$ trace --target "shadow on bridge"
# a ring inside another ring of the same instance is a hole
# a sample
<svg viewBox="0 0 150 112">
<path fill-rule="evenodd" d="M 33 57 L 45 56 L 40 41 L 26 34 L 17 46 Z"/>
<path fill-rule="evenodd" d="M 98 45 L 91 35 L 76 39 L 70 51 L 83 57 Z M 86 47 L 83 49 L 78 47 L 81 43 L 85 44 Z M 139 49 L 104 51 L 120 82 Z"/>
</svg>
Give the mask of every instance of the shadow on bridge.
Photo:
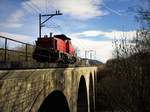
<svg viewBox="0 0 150 112">
<path fill-rule="evenodd" d="M 40 107 L 38 111 L 39 112 L 51 112 L 49 111 L 54 112 L 70 112 L 69 108 L 68 103 L 64 95 L 61 91 L 57 90 L 53 91 L 53 92 L 49 94 Z"/>
<path fill-rule="evenodd" d="M 87 91 L 86 84 L 84 76 L 81 76 L 80 82 L 79 85 L 78 95 L 77 104 L 77 112 L 88 112 L 88 104 L 87 95 Z"/>
</svg>

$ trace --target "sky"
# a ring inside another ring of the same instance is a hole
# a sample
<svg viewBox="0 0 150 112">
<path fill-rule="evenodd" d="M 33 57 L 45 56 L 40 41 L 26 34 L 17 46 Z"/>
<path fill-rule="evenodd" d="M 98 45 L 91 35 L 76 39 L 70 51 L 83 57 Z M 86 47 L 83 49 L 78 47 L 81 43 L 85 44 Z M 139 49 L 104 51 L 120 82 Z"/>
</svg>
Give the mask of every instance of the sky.
<svg viewBox="0 0 150 112">
<path fill-rule="evenodd" d="M 77 50 L 80 57 L 85 57 L 85 51 L 87 51 L 87 58 L 95 59 L 105 63 L 109 59 L 113 58 L 113 43 L 114 39 L 119 39 L 123 37 L 127 37 L 127 39 L 132 39 L 135 35 L 136 28 L 137 30 L 139 26 L 135 19 L 135 13 L 131 9 L 139 4 L 138 0 L 0 0 L 0 14 L 1 12 L 0 21 L 0 35 L 9 37 L 10 38 L 19 40 L 25 42 L 34 44 L 35 40 L 39 37 L 39 14 L 53 14 L 57 10 L 64 14 L 62 15 L 52 17 L 49 21 L 47 21 L 45 25 L 46 27 L 42 28 L 42 35 L 49 35 L 50 32 L 52 32 L 54 36 L 56 34 L 64 34 L 72 39 L 72 43 Z M 45 17 L 41 19 L 43 21 L 47 18 Z M 92 57 L 90 57 L 90 53 L 92 53 Z"/>
</svg>

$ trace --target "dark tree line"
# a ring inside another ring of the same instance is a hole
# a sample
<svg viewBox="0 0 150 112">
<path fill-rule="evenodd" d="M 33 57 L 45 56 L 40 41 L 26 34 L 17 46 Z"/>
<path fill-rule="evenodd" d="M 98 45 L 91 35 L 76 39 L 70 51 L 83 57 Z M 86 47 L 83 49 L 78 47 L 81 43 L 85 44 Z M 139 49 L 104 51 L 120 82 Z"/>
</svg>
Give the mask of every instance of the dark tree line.
<svg viewBox="0 0 150 112">
<path fill-rule="evenodd" d="M 99 73 L 98 80 L 99 78 L 99 96 L 104 97 L 99 100 L 99 103 L 103 105 L 103 107 L 107 107 L 104 109 L 108 109 L 111 111 L 132 112 L 150 112 L 150 0 L 141 0 L 141 5 L 135 8 L 136 18 L 136 20 L 140 23 L 141 27 L 137 30 L 137 34 L 135 38 L 131 41 L 126 40 L 129 37 L 125 37 L 125 39 L 119 40 L 115 40 L 114 43 L 115 50 L 114 51 L 115 59 L 114 59 L 107 61 L 106 66 L 105 64 L 105 69 Z M 103 79 L 103 76 L 107 76 L 105 77 Z"/>
</svg>

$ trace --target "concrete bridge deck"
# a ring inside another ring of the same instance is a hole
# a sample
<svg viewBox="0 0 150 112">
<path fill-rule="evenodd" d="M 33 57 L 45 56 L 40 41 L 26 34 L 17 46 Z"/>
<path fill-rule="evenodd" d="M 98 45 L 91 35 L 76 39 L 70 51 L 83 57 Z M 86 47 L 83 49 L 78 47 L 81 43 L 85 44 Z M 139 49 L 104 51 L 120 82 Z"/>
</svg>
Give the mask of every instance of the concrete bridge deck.
<svg viewBox="0 0 150 112">
<path fill-rule="evenodd" d="M 94 112 L 95 106 L 95 82 L 97 70 L 97 67 L 76 67 L 74 68 L 60 68 L 38 69 L 30 69 L 22 70 L 24 69 L 16 70 L 0 70 L 0 112 L 38 112 L 36 111 L 43 112 L 47 112 L 53 109 L 55 110 L 55 112 L 59 111 L 74 112 Z"/>
</svg>

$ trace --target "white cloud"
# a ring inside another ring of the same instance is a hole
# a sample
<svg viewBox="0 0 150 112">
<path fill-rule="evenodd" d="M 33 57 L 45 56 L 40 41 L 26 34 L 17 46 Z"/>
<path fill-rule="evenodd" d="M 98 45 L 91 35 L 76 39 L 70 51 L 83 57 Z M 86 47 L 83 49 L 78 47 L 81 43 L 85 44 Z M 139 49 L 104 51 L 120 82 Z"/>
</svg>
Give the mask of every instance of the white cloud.
<svg viewBox="0 0 150 112">
<path fill-rule="evenodd" d="M 19 34 L 15 34 L 4 32 L 0 32 L 0 36 L 2 36 L 16 40 L 24 42 L 29 42 L 29 39 L 31 43 L 33 41 L 33 37 Z"/>
<path fill-rule="evenodd" d="M 17 10 L 9 16 L 8 19 L 6 19 L 4 23 L 0 23 L 1 26 L 8 28 L 17 28 L 22 26 L 22 25 L 21 21 L 24 15 L 24 12 L 21 10 Z M 6 23 L 7 23 L 7 24 L 6 25 Z"/>
<path fill-rule="evenodd" d="M 102 61 L 102 62 L 106 62 L 109 59 L 113 58 L 112 55 L 113 51 L 112 42 L 114 38 L 119 39 L 124 38 L 122 37 L 127 37 L 128 41 L 129 40 L 133 39 L 135 35 L 135 31 L 119 31 L 115 30 L 108 32 L 92 30 L 90 31 L 86 31 L 79 33 L 73 33 L 69 35 L 72 39 L 72 41 L 73 45 L 77 47 L 80 51 L 80 52 L 79 56 L 84 57 L 85 57 L 85 50 L 92 50 L 96 51 L 96 59 Z M 86 37 L 92 37 L 90 38 L 96 37 L 96 39 L 98 35 L 99 37 L 100 38 L 100 36 L 105 36 L 103 37 L 110 38 L 104 41 L 100 41 L 100 40 L 99 38 L 99 41 L 89 40 L 89 38 L 87 39 Z M 80 38 L 83 37 L 85 38 Z"/>
<path fill-rule="evenodd" d="M 47 2 L 42 0 L 29 0 L 25 2 L 23 2 L 23 6 L 26 10 L 30 11 L 31 9 L 31 5 L 33 10 L 34 7 L 34 10 L 38 11 L 39 9 L 43 11 L 44 13 L 46 9 L 47 6 L 47 10 L 57 9 L 58 11 L 58 9 L 65 14 L 67 14 L 75 18 L 85 20 L 83 19 L 88 19 L 93 18 L 98 16 L 102 16 L 107 14 L 109 14 L 105 11 L 100 10 L 100 7 L 103 1 L 101 0 L 47 0 Z"/>
<path fill-rule="evenodd" d="M 38 15 L 40 13 L 44 14 L 45 12 L 49 12 L 53 10 L 59 10 L 64 14 L 70 15 L 72 17 L 77 19 L 84 20 L 92 18 L 99 16 L 102 16 L 108 14 L 106 11 L 103 11 L 100 9 L 103 1 L 101 0 L 45 0 L 47 1 L 39 0 L 25 0 L 27 1 L 23 1 L 21 5 L 23 6 L 19 9 L 13 12 L 12 13 L 9 17 L 9 18 L 4 21 L 6 22 L 2 23 L 0 23 L 1 26 L 7 28 L 19 28 L 23 25 L 22 21 L 24 16 L 25 16 L 26 12 L 35 13 Z M 9 24 L 8 25 L 4 24 L 5 23 Z"/>
<path fill-rule="evenodd" d="M 23 25 L 20 23 L 8 23 L 8 25 L 7 25 L 4 23 L 0 23 L 0 26 L 7 28 L 19 28 Z"/>
<path fill-rule="evenodd" d="M 93 37 L 98 36 L 104 34 L 100 31 L 92 30 L 90 31 L 84 31 L 80 33 L 76 33 L 73 35 L 82 36 L 89 37 Z"/>
<path fill-rule="evenodd" d="M 79 57 L 80 57 L 84 58 L 85 56 L 85 50 L 92 50 L 96 51 L 96 59 L 100 61 L 105 63 L 108 59 L 112 58 L 112 50 L 113 52 L 112 42 L 110 41 L 95 41 L 86 39 L 82 39 L 73 34 L 71 34 L 68 36 L 72 38 L 72 42 L 75 47 L 79 49 L 79 55 L 78 53 Z M 90 58 L 89 54 L 88 53 L 88 58 Z"/>
<path fill-rule="evenodd" d="M 15 10 L 15 14 L 14 12 L 11 16 L 10 14 L 10 19 L 8 19 L 8 22 L 13 22 L 11 23 L 20 22 L 20 19 L 23 17 L 24 13 L 22 10 L 17 10 L 16 12 Z"/>
<path fill-rule="evenodd" d="M 115 30 L 109 31 L 105 32 L 107 31 L 93 30 L 88 30 L 90 31 L 85 31 L 78 33 L 76 33 L 72 34 L 79 37 L 83 37 L 81 38 L 86 37 L 84 38 L 89 37 L 96 37 L 97 39 L 98 35 L 100 39 L 101 35 L 103 37 L 105 37 L 109 39 L 120 39 L 125 37 L 129 40 L 132 40 L 136 35 L 136 31 L 121 31 Z"/>
</svg>

